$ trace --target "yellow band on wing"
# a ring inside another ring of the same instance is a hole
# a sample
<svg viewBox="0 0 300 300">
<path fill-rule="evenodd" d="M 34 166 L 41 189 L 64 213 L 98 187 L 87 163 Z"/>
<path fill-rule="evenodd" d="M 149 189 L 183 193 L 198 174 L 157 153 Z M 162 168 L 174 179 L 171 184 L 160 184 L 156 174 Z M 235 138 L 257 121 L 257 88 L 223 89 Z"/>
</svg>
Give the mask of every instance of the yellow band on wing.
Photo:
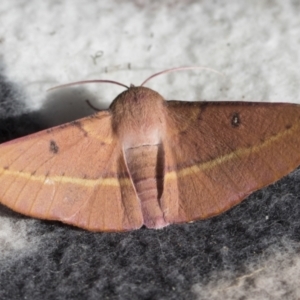
<svg viewBox="0 0 300 300">
<path fill-rule="evenodd" d="M 33 175 L 28 172 L 23 172 L 6 169 L 2 169 L 0 174 L 27 179 L 33 181 L 39 181 L 44 183 L 42 184 L 51 185 L 57 183 L 57 182 L 62 183 L 67 183 L 81 185 L 88 187 L 92 187 L 100 185 L 113 186 L 117 187 L 131 184 L 131 180 L 128 178 L 120 178 L 120 179 L 113 177 L 105 178 L 91 179 L 81 178 L 77 178 L 65 176 L 60 176 L 56 175 L 52 176 L 37 175 Z"/>
<path fill-rule="evenodd" d="M 203 163 L 199 163 L 192 166 L 183 168 L 177 171 L 171 171 L 166 173 L 164 177 L 164 181 L 173 180 L 179 177 L 183 177 L 197 172 L 206 170 L 214 168 L 214 167 L 232 159 L 238 156 L 239 157 L 249 153 L 257 152 L 266 147 L 270 146 L 270 144 L 274 143 L 283 137 L 294 133 L 294 131 L 299 130 L 299 123 L 290 128 L 276 135 L 269 138 L 259 145 L 247 148 L 238 149 L 228 154 L 221 156 L 209 161 Z M 52 176 L 38 175 L 34 175 L 28 172 L 24 172 L 2 168 L 1 171 L 1 175 L 6 175 L 15 177 L 19 177 L 34 181 L 39 181 L 49 185 L 54 184 L 57 182 L 62 183 L 67 183 L 81 185 L 88 187 L 92 187 L 100 185 L 113 186 L 117 187 L 121 186 L 132 185 L 130 178 L 120 178 L 112 177 L 93 179 L 81 178 L 77 178 L 65 176 L 60 176 L 56 175 Z"/>
<path fill-rule="evenodd" d="M 286 136 L 294 134 L 295 130 L 299 130 L 299 122 L 297 124 L 286 130 L 277 134 L 277 135 L 271 137 L 258 145 L 247 148 L 241 148 L 237 150 L 222 156 L 220 156 L 214 159 L 203 163 L 199 163 L 192 166 L 183 168 L 177 171 L 173 171 L 166 173 L 164 179 L 165 181 L 169 180 L 173 180 L 179 177 L 183 177 L 197 172 L 211 169 L 218 165 L 219 165 L 236 157 L 240 157 L 248 154 L 257 152 L 264 148 L 269 147 L 273 143 L 277 142 L 280 139 Z"/>
</svg>

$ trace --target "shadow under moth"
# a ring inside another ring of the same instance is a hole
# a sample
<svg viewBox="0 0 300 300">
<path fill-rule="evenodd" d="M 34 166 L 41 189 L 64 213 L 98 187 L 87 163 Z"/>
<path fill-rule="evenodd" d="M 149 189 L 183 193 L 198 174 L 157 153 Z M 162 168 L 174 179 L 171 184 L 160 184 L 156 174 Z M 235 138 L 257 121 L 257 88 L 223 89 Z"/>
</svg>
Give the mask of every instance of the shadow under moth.
<svg viewBox="0 0 300 300">
<path fill-rule="evenodd" d="M 144 225 L 149 228 L 161 228 L 170 224 L 186 222 L 213 217 L 229 209 L 239 203 L 251 193 L 278 180 L 300 165 L 300 105 L 277 103 L 227 102 L 200 102 L 166 101 L 155 91 L 142 86 L 130 86 L 113 101 L 108 110 L 100 111 L 88 117 L 27 136 L 0 145 L 0 202 L 15 211 L 35 218 L 56 220 L 92 231 L 123 231 L 137 229 Z"/>
</svg>

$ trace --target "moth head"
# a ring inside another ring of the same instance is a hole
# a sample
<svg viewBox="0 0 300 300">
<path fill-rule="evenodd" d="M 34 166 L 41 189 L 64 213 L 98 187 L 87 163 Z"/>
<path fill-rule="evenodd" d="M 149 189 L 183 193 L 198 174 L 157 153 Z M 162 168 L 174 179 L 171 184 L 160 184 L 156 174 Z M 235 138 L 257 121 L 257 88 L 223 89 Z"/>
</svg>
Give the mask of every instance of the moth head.
<svg viewBox="0 0 300 300">
<path fill-rule="evenodd" d="M 119 111 L 124 112 L 124 109 L 134 109 L 138 107 L 140 108 L 153 107 L 153 108 L 162 106 L 164 101 L 163 97 L 160 94 L 149 88 L 143 87 L 139 87 L 141 86 L 136 87 L 132 85 L 128 89 L 117 96 L 113 101 L 110 108 L 114 113 L 119 113 Z"/>
<path fill-rule="evenodd" d="M 132 86 L 127 90 L 120 94 L 112 103 L 110 107 L 112 114 L 113 129 L 121 139 L 126 140 L 126 143 L 132 146 L 132 143 L 140 144 L 155 143 L 159 142 L 165 126 L 164 122 L 165 120 L 164 113 L 165 101 L 161 95 L 151 89 L 144 87 L 136 87 Z"/>
</svg>

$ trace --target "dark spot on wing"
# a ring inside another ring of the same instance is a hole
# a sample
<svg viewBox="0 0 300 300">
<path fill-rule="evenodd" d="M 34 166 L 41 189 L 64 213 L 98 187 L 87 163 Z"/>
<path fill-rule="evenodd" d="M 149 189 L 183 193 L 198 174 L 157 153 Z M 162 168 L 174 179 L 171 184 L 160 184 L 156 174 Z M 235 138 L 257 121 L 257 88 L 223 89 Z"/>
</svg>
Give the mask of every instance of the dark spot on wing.
<svg viewBox="0 0 300 300">
<path fill-rule="evenodd" d="M 209 103 L 207 102 L 201 102 L 200 109 L 200 111 L 197 117 L 197 120 L 200 121 L 203 119 L 202 117 L 209 105 Z"/>
<path fill-rule="evenodd" d="M 293 126 L 291 124 L 287 124 L 285 127 L 287 130 L 291 128 Z"/>
<path fill-rule="evenodd" d="M 73 121 L 70 123 L 71 125 L 76 127 L 81 131 L 82 131 L 85 137 L 89 135 L 88 134 L 87 132 L 83 127 L 80 121 L 76 120 L 74 121 Z"/>
<path fill-rule="evenodd" d="M 75 120 L 70 123 L 70 124 L 74 126 L 76 126 L 80 128 L 82 128 L 81 122 L 77 120 Z"/>
<path fill-rule="evenodd" d="M 4 170 L 8 170 L 9 168 L 9 166 L 4 166 L 4 168 L 3 166 Z"/>
<path fill-rule="evenodd" d="M 241 123 L 239 113 L 235 112 L 232 116 L 231 123 L 232 127 L 238 127 L 240 124 Z"/>
<path fill-rule="evenodd" d="M 55 141 L 53 140 L 51 140 L 50 143 L 50 152 L 53 152 L 51 153 L 57 154 L 59 150 L 59 148 Z"/>
</svg>

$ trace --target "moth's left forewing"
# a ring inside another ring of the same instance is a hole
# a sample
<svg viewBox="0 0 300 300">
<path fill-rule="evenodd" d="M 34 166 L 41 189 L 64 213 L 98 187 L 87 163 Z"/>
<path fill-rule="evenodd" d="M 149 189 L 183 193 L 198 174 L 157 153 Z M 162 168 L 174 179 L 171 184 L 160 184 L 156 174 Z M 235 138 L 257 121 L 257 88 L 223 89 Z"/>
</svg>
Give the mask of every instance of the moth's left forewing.
<svg viewBox="0 0 300 300">
<path fill-rule="evenodd" d="M 0 202 L 16 211 L 26 215 L 43 219 L 57 220 L 93 231 L 119 231 L 139 228 L 143 224 L 138 202 L 125 165 L 121 146 L 112 129 L 110 112 L 101 112 L 92 116 L 7 143 L 0 146 L 0 178 L 1 182 L 0 197 Z"/>
<path fill-rule="evenodd" d="M 167 132 L 164 147 L 166 152 L 165 167 L 164 189 L 162 204 L 166 212 L 166 219 L 170 222 L 182 222 L 197 219 L 202 219 L 216 215 L 228 209 L 239 202 L 252 192 L 277 180 L 297 167 L 300 163 L 300 106 L 291 104 L 278 104 L 231 102 L 213 102 L 191 103 L 175 101 L 166 102 Z"/>
</svg>

